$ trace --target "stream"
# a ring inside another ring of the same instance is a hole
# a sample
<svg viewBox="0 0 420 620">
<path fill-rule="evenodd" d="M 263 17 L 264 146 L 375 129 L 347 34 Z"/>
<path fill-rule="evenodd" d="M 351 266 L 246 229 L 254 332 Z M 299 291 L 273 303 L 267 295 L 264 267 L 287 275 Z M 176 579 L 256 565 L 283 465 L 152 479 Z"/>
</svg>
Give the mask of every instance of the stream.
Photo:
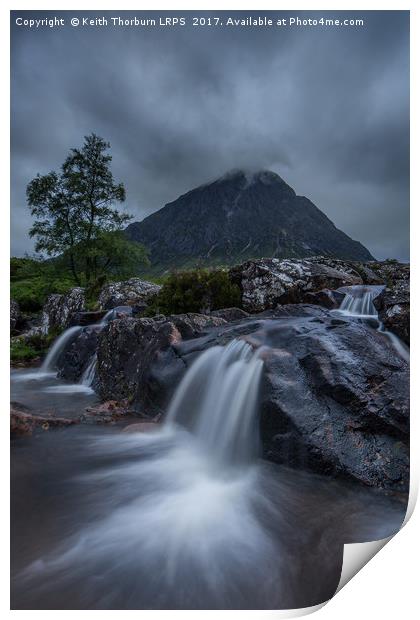
<svg viewBox="0 0 420 620">
<path fill-rule="evenodd" d="M 258 349 L 254 350 L 242 340 L 234 340 L 226 346 L 212 346 L 196 359 L 178 386 L 163 424 L 153 431 L 141 433 L 122 432 L 126 422 L 109 426 L 79 425 L 33 435 L 12 441 L 12 609 L 283 609 L 313 606 L 332 597 L 340 579 L 344 543 L 378 540 L 397 532 L 404 518 L 406 504 L 395 497 L 345 481 L 295 470 L 259 459 L 258 427 L 258 393 L 263 363 Z M 76 417 L 98 400 L 93 390 L 84 384 L 72 386 L 57 379 L 50 373 L 17 371 L 12 374 L 12 401 L 67 417 Z M 345 311 L 358 314 L 347 298 Z M 370 307 L 364 298 L 363 314 Z"/>
</svg>

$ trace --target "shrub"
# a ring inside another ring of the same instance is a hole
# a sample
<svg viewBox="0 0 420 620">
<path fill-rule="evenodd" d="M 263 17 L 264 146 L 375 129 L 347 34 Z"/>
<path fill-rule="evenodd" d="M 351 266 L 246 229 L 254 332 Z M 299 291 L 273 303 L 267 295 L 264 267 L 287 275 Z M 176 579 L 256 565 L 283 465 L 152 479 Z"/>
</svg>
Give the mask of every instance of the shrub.
<svg viewBox="0 0 420 620">
<path fill-rule="evenodd" d="M 220 269 L 198 269 L 189 271 L 174 272 L 168 277 L 159 293 L 154 299 L 153 303 L 147 311 L 148 316 L 159 313 L 166 314 L 178 314 L 190 312 L 205 313 L 214 310 L 229 307 L 240 307 L 241 301 L 241 295 L 239 287 L 232 283 L 227 272 Z"/>
</svg>

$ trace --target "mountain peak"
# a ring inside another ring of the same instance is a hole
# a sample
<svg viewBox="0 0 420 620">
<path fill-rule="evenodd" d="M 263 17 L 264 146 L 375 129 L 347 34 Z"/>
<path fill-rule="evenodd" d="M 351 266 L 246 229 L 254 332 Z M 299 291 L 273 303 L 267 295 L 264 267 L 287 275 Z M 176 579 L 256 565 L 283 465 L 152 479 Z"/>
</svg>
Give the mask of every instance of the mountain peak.
<svg viewBox="0 0 420 620">
<path fill-rule="evenodd" d="M 269 170 L 261 169 L 256 170 L 254 169 L 239 169 L 231 169 L 214 182 L 222 182 L 228 180 L 241 178 L 245 179 L 248 185 L 261 182 L 267 185 L 277 183 L 285 184 L 285 181 L 277 174 Z"/>
<path fill-rule="evenodd" d="M 336 228 L 332 221 L 308 199 L 298 195 L 278 174 L 268 170 L 258 170 L 234 169 L 217 179 L 193 189 L 149 216 L 141 222 L 130 224 L 126 231 L 128 237 L 145 245 L 150 251 L 152 269 L 158 273 L 167 269 L 192 267 L 198 265 L 230 265 L 254 258 L 272 257 L 283 258 L 302 258 L 321 255 L 345 259 L 366 261 L 374 259 L 365 247 Z"/>
</svg>

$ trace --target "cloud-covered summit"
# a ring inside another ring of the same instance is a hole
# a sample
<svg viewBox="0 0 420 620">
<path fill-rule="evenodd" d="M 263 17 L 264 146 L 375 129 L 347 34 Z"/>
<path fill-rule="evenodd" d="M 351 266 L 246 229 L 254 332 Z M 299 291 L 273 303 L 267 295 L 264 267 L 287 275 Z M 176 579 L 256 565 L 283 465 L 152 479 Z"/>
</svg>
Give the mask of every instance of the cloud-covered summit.
<svg viewBox="0 0 420 620">
<path fill-rule="evenodd" d="M 408 259 L 409 139 L 409 12 L 383 12 L 357 12 L 366 21 L 362 28 L 290 28 L 286 29 L 220 28 L 87 29 L 66 27 L 30 31 L 13 25 L 17 13 L 12 14 L 12 252 L 19 255 L 32 247 L 27 235 L 31 220 L 25 202 L 25 185 L 38 172 L 42 174 L 59 167 L 71 147 L 80 145 L 85 135 L 94 131 L 111 142 L 115 177 L 127 187 L 127 210 L 139 220 L 196 186 L 213 180 L 232 168 L 274 170 L 300 194 L 308 196 L 342 229 L 365 244 L 375 256 Z M 47 12 L 20 12 L 26 16 L 47 16 Z"/>
</svg>

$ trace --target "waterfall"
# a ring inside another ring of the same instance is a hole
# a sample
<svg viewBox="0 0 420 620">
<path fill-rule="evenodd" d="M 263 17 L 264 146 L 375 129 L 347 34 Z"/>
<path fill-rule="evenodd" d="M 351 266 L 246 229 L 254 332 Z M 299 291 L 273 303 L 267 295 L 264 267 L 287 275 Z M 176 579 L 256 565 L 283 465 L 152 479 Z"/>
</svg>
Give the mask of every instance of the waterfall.
<svg viewBox="0 0 420 620">
<path fill-rule="evenodd" d="M 235 462 L 249 460 L 256 452 L 258 431 L 256 413 L 259 386 L 263 364 L 262 360 L 258 358 L 258 352 L 254 353 L 250 345 L 243 341 L 235 340 L 225 347 L 215 346 L 202 353 L 187 372 L 176 391 L 167 414 L 167 425 L 178 424 L 190 430 L 197 440 L 210 455 L 214 461 Z"/>
<path fill-rule="evenodd" d="M 351 287 L 356 290 L 351 292 L 346 292 L 345 296 L 340 306 L 339 311 L 342 313 L 350 316 L 370 318 L 377 318 L 377 312 L 373 303 L 374 295 L 370 290 L 365 290 L 365 287 Z"/>
<path fill-rule="evenodd" d="M 89 388 L 91 387 L 95 377 L 96 368 L 97 364 L 97 356 L 96 351 L 92 356 L 81 377 L 79 383 L 82 386 Z M 107 311 L 99 323 L 93 326 L 101 330 L 115 317 L 115 309 L 110 309 L 112 310 Z"/>
<path fill-rule="evenodd" d="M 48 353 L 38 372 L 44 374 L 50 372 L 55 372 L 56 370 L 55 366 L 61 354 L 65 349 L 68 343 L 82 330 L 82 326 L 75 326 L 67 329 L 55 340 Z"/>
<path fill-rule="evenodd" d="M 106 313 L 101 320 L 99 324 L 102 327 L 106 325 L 114 318 L 115 310 L 116 309 L 112 309 L 106 312 Z"/>
<path fill-rule="evenodd" d="M 179 385 L 169 407 L 166 421 L 151 431 L 102 435 L 89 443 L 89 454 L 107 455 L 104 466 L 83 476 L 84 488 L 94 487 L 94 493 L 107 493 L 103 514 L 76 528 L 70 536 L 44 556 L 27 567 L 20 577 L 27 591 L 39 592 L 53 582 L 60 592 L 82 592 L 83 605 L 105 608 L 135 604 L 139 595 L 142 608 L 154 608 L 160 604 L 166 608 L 236 608 L 238 601 L 243 608 L 276 604 L 266 594 L 267 584 L 273 584 L 273 593 L 278 597 L 283 587 L 279 571 L 282 555 L 280 545 L 265 522 L 275 508 L 263 490 L 264 471 L 256 456 L 259 432 L 257 415 L 258 395 L 263 363 L 247 342 L 236 340 L 224 347 L 215 346 L 201 353 L 188 370 Z M 73 584 L 87 584 L 82 589 Z"/>
<path fill-rule="evenodd" d="M 383 286 L 354 286 L 350 287 L 344 287 L 337 290 L 346 294 L 337 312 L 347 316 L 362 319 L 373 319 L 377 324 L 377 330 L 389 339 L 389 341 L 400 357 L 409 363 L 409 348 L 400 340 L 396 334 L 385 329 L 383 323 L 379 321 L 377 311 L 373 303 L 373 301 L 383 288 Z"/>
<path fill-rule="evenodd" d="M 410 362 L 410 352 L 408 347 L 397 335 L 390 331 L 386 330 L 382 322 L 379 323 L 378 331 L 386 336 L 390 341 L 392 345 L 396 351 L 406 362 Z"/>
<path fill-rule="evenodd" d="M 83 385 L 89 387 L 92 385 L 95 375 L 96 368 L 97 362 L 97 356 L 95 352 L 92 357 L 81 377 L 80 382 Z"/>
</svg>

